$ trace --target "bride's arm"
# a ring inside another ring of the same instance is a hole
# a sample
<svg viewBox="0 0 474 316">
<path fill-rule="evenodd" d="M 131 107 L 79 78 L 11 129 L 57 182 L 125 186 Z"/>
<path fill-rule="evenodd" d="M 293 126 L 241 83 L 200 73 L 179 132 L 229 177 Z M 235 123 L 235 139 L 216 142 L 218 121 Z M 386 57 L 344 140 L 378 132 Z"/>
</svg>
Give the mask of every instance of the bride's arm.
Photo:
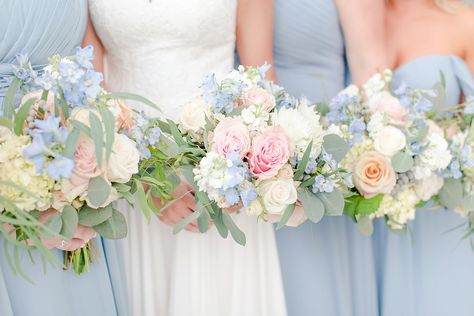
<svg viewBox="0 0 474 316">
<path fill-rule="evenodd" d="M 272 39 L 273 35 L 273 0 L 238 0 L 236 43 L 241 65 L 249 66 L 262 66 L 265 62 L 273 65 L 273 60 L 272 47 L 273 43 Z M 276 74 L 273 66 L 267 74 L 267 79 L 276 81 Z"/>
<path fill-rule="evenodd" d="M 94 48 L 94 53 L 95 57 L 92 63 L 96 71 L 103 73 L 104 69 L 104 49 L 102 44 L 96 33 L 89 14 L 88 18 L 86 31 L 82 42 L 81 46 L 84 47 L 91 44 Z"/>
<path fill-rule="evenodd" d="M 347 54 L 353 82 L 357 84 L 362 84 L 377 71 L 387 68 L 385 38 L 385 1 L 381 0 L 335 0 L 338 10 L 345 39 L 346 50 Z"/>
</svg>

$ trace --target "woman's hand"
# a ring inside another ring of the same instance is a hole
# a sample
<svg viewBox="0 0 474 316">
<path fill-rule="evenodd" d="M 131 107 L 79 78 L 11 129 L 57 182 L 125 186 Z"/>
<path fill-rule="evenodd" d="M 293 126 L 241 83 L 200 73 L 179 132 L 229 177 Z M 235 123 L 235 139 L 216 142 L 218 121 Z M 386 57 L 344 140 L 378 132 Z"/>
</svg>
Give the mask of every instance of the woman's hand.
<svg viewBox="0 0 474 316">
<path fill-rule="evenodd" d="M 79 224 L 75 231 L 71 240 L 67 241 L 58 236 L 46 240 L 42 240 L 42 244 L 48 249 L 56 248 L 62 250 L 69 251 L 73 251 L 85 247 L 88 242 L 93 238 L 97 236 L 97 233 L 91 228 Z M 45 212 L 40 215 L 39 222 L 43 223 L 51 216 L 58 212 L 54 210 L 50 210 Z"/>
<path fill-rule="evenodd" d="M 169 202 L 169 206 L 168 206 L 162 211 L 162 215 L 160 218 L 163 222 L 173 227 L 177 222 L 191 215 L 195 210 L 196 205 L 195 200 L 193 187 L 183 180 L 178 187 L 174 191 L 171 195 L 174 197 L 174 201 Z M 186 230 L 193 232 L 199 232 L 197 221 L 194 221 L 185 227 Z M 163 204 L 161 202 L 154 198 L 155 205 L 160 209 L 163 208 Z"/>
</svg>

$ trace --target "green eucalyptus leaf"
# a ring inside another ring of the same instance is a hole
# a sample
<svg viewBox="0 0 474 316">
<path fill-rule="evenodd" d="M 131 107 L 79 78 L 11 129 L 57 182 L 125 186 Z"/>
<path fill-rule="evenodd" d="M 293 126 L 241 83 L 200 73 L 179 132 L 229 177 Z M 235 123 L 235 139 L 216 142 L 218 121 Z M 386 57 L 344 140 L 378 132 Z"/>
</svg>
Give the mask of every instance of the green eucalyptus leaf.
<svg viewBox="0 0 474 316">
<path fill-rule="evenodd" d="M 109 205 L 103 208 L 94 209 L 89 207 L 84 207 L 79 211 L 78 216 L 79 224 L 84 226 L 91 227 L 98 225 L 104 222 L 109 219 L 112 215 L 112 207 L 113 206 Z"/>
<path fill-rule="evenodd" d="M 135 179 L 135 184 L 137 188 L 136 194 L 140 208 L 142 212 L 145 216 L 147 220 L 148 224 L 151 220 L 151 210 L 147 202 L 146 195 L 143 186 L 141 182 Z"/>
<path fill-rule="evenodd" d="M 342 160 L 350 149 L 349 145 L 342 138 L 337 135 L 333 134 L 329 134 L 329 135 L 324 136 L 324 141 L 323 146 L 326 152 L 332 155 L 333 158 L 338 162 Z"/>
<path fill-rule="evenodd" d="M 62 210 L 61 214 L 62 222 L 62 228 L 60 234 L 65 238 L 69 240 L 72 238 L 77 228 L 79 220 L 77 211 L 72 206 L 68 205 L 66 205 Z"/>
<path fill-rule="evenodd" d="M 223 217 L 223 221 L 225 225 L 228 229 L 230 231 L 231 235 L 236 242 L 240 245 L 245 246 L 246 242 L 246 238 L 245 235 L 237 226 L 230 215 L 226 212 L 222 212 Z"/>
<path fill-rule="evenodd" d="M 112 216 L 108 219 L 102 223 L 93 227 L 94 230 L 104 238 L 114 240 L 121 239 L 126 237 L 128 232 L 126 220 L 123 214 L 113 208 L 112 212 Z"/>
<path fill-rule="evenodd" d="M 414 163 L 413 157 L 408 154 L 409 153 L 403 152 L 399 152 L 392 157 L 391 162 L 392 166 L 395 171 L 399 173 L 403 173 L 408 171 L 413 167 Z"/>
<path fill-rule="evenodd" d="M 73 127 L 78 129 L 80 132 L 86 135 L 90 138 L 92 138 L 91 129 L 90 127 L 79 121 L 71 119 L 69 122 Z"/>
<path fill-rule="evenodd" d="M 73 128 L 69 134 L 66 140 L 65 147 L 63 154 L 64 156 L 69 158 L 73 158 L 76 148 L 77 143 L 79 138 L 80 132 L 77 128 Z"/>
<path fill-rule="evenodd" d="M 305 170 L 309 160 L 312 148 L 312 140 L 308 145 L 300 162 L 299 163 L 298 167 L 294 175 L 294 179 L 297 180 L 299 180 L 302 176 Z"/>
<path fill-rule="evenodd" d="M 10 85 L 5 95 L 4 101 L 3 104 L 4 109 L 3 110 L 3 115 L 6 119 L 10 120 L 14 118 L 15 112 L 15 97 L 18 90 L 21 84 L 21 80 L 17 79 L 19 78 L 14 77 L 10 84 Z"/>
<path fill-rule="evenodd" d="M 206 232 L 209 228 L 211 218 L 209 213 L 205 207 L 199 202 L 197 202 L 196 205 L 196 209 L 197 209 L 201 208 L 202 210 L 201 214 L 198 218 L 197 223 L 198 221 L 198 227 L 200 232 L 202 233 Z"/>
<path fill-rule="evenodd" d="M 318 102 L 316 105 L 316 110 L 322 115 L 320 116 L 325 116 L 330 110 L 330 108 L 328 104 L 324 102 Z"/>
<path fill-rule="evenodd" d="M 111 153 L 112 148 L 115 138 L 115 120 L 113 115 L 108 108 L 100 108 L 99 111 L 104 125 L 105 135 L 105 147 L 106 161 L 108 161 Z"/>
<path fill-rule="evenodd" d="M 439 198 L 441 202 L 446 208 L 451 209 L 458 207 L 463 200 L 463 189 L 462 184 L 460 179 L 446 179 L 442 188 L 439 193 Z"/>
<path fill-rule="evenodd" d="M 95 146 L 95 150 L 96 158 L 98 165 L 101 166 L 102 165 L 103 149 L 103 138 L 104 140 L 103 131 L 103 127 L 101 122 L 97 115 L 92 112 L 89 112 L 89 117 L 91 128 L 90 126 L 91 132 L 91 137 L 93 141 Z"/>
<path fill-rule="evenodd" d="M 63 224 L 62 223 L 61 215 L 59 214 L 55 214 L 51 216 L 42 224 L 49 229 L 49 231 L 43 230 L 42 237 L 42 239 L 50 239 L 60 234 L 61 230 Z"/>
<path fill-rule="evenodd" d="M 112 99 L 119 99 L 137 101 L 146 105 L 161 112 L 161 109 L 154 103 L 148 99 L 139 95 L 131 93 L 117 92 L 113 92 L 115 93 L 110 93 L 106 95 L 107 98 Z"/>
<path fill-rule="evenodd" d="M 187 144 L 185 140 L 184 140 L 178 127 L 172 120 L 168 120 L 169 127 L 171 132 L 171 134 L 176 143 L 179 147 L 184 146 Z"/>
<path fill-rule="evenodd" d="M 228 229 L 224 223 L 223 219 L 223 215 L 222 210 L 218 209 L 219 210 L 215 210 L 214 224 L 218 232 L 222 238 L 226 239 L 228 235 Z"/>
<path fill-rule="evenodd" d="M 25 122 L 29 114 L 31 109 L 37 100 L 35 98 L 31 98 L 21 105 L 17 111 L 17 112 L 14 119 L 14 131 L 16 135 L 21 135 L 23 132 Z"/>
<path fill-rule="evenodd" d="M 286 225 L 293 214 L 295 209 L 295 203 L 288 205 L 284 211 L 282 216 L 280 220 L 277 225 L 277 229 L 276 227 L 277 231 Z"/>
<path fill-rule="evenodd" d="M 465 195 L 463 199 L 463 206 L 467 211 L 472 212 L 474 209 L 474 195 Z"/>
<path fill-rule="evenodd" d="M 90 202 L 93 206 L 99 207 L 103 205 L 108 199 L 111 192 L 111 188 L 108 182 L 100 176 L 98 176 L 90 179 L 87 191 L 88 193 L 88 198 Z"/>
<path fill-rule="evenodd" d="M 325 213 L 325 209 L 324 205 L 320 199 L 315 195 L 307 189 L 299 189 L 298 192 L 298 199 L 302 204 L 306 215 L 311 222 L 318 223 L 322 219 Z"/>
<path fill-rule="evenodd" d="M 324 205 L 326 213 L 326 215 L 331 216 L 339 216 L 343 214 L 344 210 L 344 206 L 345 202 L 343 194 L 338 190 L 336 189 L 335 188 L 333 192 L 321 192 L 315 195 L 322 201 Z"/>
<path fill-rule="evenodd" d="M 129 192 L 131 190 L 131 186 L 126 184 L 118 183 L 114 183 L 114 185 L 112 185 L 116 188 L 117 192 Z"/>
<path fill-rule="evenodd" d="M 188 225 L 199 218 L 201 214 L 202 210 L 196 209 L 197 210 L 185 218 L 181 220 L 177 223 L 176 224 L 173 229 L 173 233 L 176 234 L 180 232 L 182 230 Z"/>
<path fill-rule="evenodd" d="M 0 117 L 0 126 L 6 127 L 7 128 L 11 130 L 13 127 L 13 125 L 12 121 L 7 119 L 3 117 Z"/>
</svg>

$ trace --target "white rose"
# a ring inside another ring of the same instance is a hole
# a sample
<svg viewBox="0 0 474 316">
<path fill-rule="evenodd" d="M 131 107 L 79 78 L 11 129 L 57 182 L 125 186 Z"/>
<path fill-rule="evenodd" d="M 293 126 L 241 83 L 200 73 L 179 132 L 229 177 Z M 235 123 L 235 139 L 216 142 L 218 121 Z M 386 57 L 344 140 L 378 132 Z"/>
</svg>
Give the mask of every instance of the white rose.
<svg viewBox="0 0 474 316">
<path fill-rule="evenodd" d="M 431 174 L 431 175 L 416 183 L 414 189 L 417 195 L 421 200 L 426 201 L 430 200 L 433 196 L 437 194 L 444 184 L 444 179 L 436 174 Z"/>
<path fill-rule="evenodd" d="M 392 126 L 386 126 L 379 131 L 376 135 L 374 141 L 374 149 L 378 152 L 388 157 L 392 157 L 403 149 L 406 145 L 406 137 L 399 129 Z"/>
<path fill-rule="evenodd" d="M 109 181 L 113 182 L 124 183 L 128 182 L 132 176 L 134 174 L 138 172 L 139 154 L 135 142 L 124 135 L 116 133 L 114 143 L 113 143 L 109 161 L 108 161 L 106 174 Z"/>
<path fill-rule="evenodd" d="M 206 116 L 210 116 L 209 107 L 202 98 L 198 97 L 184 105 L 184 106 L 180 115 L 180 123 L 182 127 L 185 131 L 197 132 L 205 127 L 206 123 Z"/>
<path fill-rule="evenodd" d="M 262 197 L 262 201 L 265 208 L 269 214 L 281 215 L 288 205 L 296 203 L 297 199 L 297 193 L 294 181 L 290 179 L 272 178 L 274 179 L 265 180 L 260 183 L 257 187 L 257 191 L 258 195 Z"/>
</svg>

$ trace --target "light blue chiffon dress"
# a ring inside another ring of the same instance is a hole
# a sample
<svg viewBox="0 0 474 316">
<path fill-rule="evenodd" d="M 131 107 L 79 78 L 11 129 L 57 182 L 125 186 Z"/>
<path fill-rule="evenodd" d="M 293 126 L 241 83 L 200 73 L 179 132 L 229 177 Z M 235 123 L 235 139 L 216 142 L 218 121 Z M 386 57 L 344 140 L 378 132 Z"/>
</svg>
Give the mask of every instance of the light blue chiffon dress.
<svg viewBox="0 0 474 316">
<path fill-rule="evenodd" d="M 382 221 L 377 224 L 374 241 L 378 257 L 378 271 L 380 307 L 380 316 L 451 316 L 474 316 L 474 251 L 471 247 L 469 240 L 461 240 L 465 230 L 460 228 L 451 232 L 447 232 L 467 221 L 450 210 L 438 209 L 436 210 L 417 210 L 415 221 L 408 226 L 411 233 L 400 235 L 389 232 Z M 447 107 L 458 104 L 462 95 L 474 95 L 474 78 L 468 67 L 460 57 L 432 55 L 417 58 L 399 67 L 394 73 L 394 81 L 395 87 L 403 82 L 414 88 L 432 88 L 439 80 L 441 70 L 446 78 Z"/>
<path fill-rule="evenodd" d="M 277 241 L 289 316 L 312 316 L 316 315 L 333 316 L 376 316 L 378 311 L 373 249 L 371 240 L 359 234 L 356 226 L 349 218 L 343 217 L 325 217 L 318 225 L 308 221 L 297 228 L 286 227 L 276 232 Z M 328 0 L 276 0 L 274 4 L 275 8 L 274 31 L 274 59 L 279 83 L 295 96 L 304 95 L 312 101 L 328 101 L 345 87 L 347 74 L 345 65 L 344 42 L 334 1 Z"/>
<path fill-rule="evenodd" d="M 49 266 L 45 275 L 39 256 L 34 255 L 35 263 L 33 265 L 26 252 L 21 252 L 20 257 L 24 272 L 34 281 L 33 285 L 21 277 L 12 273 L 3 254 L 3 238 L 0 236 L 0 316 L 45 316 L 82 315 L 101 316 L 128 315 L 125 290 L 121 278 L 123 274 L 118 270 L 117 261 L 120 257 L 116 252 L 113 244 L 109 245 L 105 254 L 101 239 L 97 238 L 95 242 L 100 253 L 91 266 L 91 272 L 78 276 L 71 271 L 64 271 L 60 268 Z M 48 57 L 54 54 L 69 55 L 80 44 L 85 31 L 87 19 L 87 0 L 0 0 L 0 106 L 2 103 L 12 75 L 11 65 L 18 54 L 28 54 L 33 67 L 38 70 L 48 62 Z M 62 253 L 56 250 L 57 257 L 62 261 Z"/>
</svg>

